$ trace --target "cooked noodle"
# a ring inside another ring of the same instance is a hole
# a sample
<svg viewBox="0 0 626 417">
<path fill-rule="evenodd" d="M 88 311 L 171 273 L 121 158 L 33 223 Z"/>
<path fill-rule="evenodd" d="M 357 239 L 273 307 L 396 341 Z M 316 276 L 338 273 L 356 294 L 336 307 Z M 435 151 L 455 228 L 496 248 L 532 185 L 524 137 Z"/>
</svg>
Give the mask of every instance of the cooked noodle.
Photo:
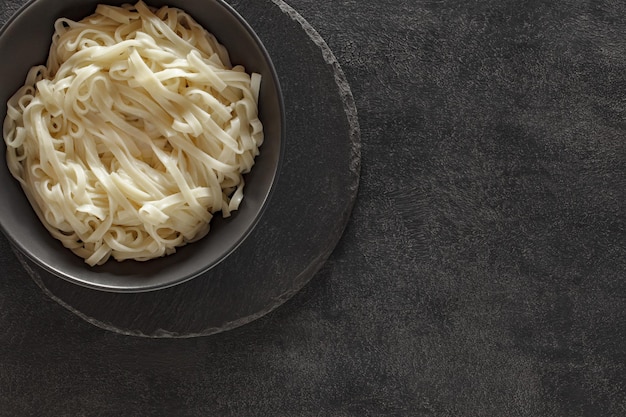
<svg viewBox="0 0 626 417">
<path fill-rule="evenodd" d="M 24 85 L 9 101 L 3 129 L 9 170 L 19 182 L 40 219 L 53 236 L 92 266 L 104 263 L 111 257 L 119 261 L 127 259 L 146 260 L 174 253 L 176 248 L 206 235 L 213 215 L 220 210 L 225 218 L 240 206 L 243 196 L 244 183 L 242 175 L 250 171 L 263 140 L 263 129 L 257 114 L 260 74 L 248 75 L 242 66 L 232 67 L 226 49 L 209 33 L 184 12 L 174 8 L 151 9 L 141 2 L 121 7 L 98 5 L 95 14 L 77 22 L 62 18 L 57 20 L 47 63 L 30 69 Z"/>
</svg>

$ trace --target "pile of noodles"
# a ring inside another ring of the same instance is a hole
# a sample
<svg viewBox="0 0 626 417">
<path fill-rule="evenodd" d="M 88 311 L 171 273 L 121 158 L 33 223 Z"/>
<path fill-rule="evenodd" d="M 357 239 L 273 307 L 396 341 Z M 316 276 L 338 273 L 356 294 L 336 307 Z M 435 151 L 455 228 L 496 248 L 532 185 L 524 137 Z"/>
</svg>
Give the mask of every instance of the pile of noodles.
<svg viewBox="0 0 626 417">
<path fill-rule="evenodd" d="M 78 22 L 65 19 L 57 19 L 47 64 L 31 68 L 23 87 L 9 100 L 3 128 L 9 170 L 21 185 L 35 211 L 50 233 L 90 265 L 102 264 L 111 257 L 119 261 L 127 259 L 145 260 L 173 253 L 175 248 L 207 235 L 212 216 L 220 210 L 226 217 L 241 204 L 244 186 L 242 174 L 250 171 L 263 140 L 263 127 L 257 115 L 260 74 L 248 75 L 242 66 L 232 67 L 226 50 L 215 38 L 183 11 L 168 7 L 152 10 L 141 1 L 133 6 L 116 7 L 99 5 L 94 14 Z"/>
</svg>

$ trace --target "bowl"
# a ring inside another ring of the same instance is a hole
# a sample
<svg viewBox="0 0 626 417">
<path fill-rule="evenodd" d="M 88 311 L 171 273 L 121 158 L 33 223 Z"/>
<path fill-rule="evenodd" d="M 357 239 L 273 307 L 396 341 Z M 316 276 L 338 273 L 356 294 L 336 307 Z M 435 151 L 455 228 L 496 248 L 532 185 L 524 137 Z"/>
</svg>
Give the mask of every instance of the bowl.
<svg viewBox="0 0 626 417">
<path fill-rule="evenodd" d="M 142 292 L 166 288 L 200 276 L 204 279 L 211 279 L 205 274 L 231 254 L 250 234 L 264 212 L 275 184 L 284 149 L 285 115 L 279 81 L 268 52 L 249 24 L 231 7 L 220 0 L 175 0 L 153 2 L 148 0 L 147 5 L 157 7 L 165 5 L 182 9 L 216 37 L 228 49 L 232 63 L 244 65 L 247 72 L 257 72 L 263 76 L 259 98 L 259 117 L 264 126 L 264 141 L 251 172 L 245 175 L 246 186 L 243 202 L 230 218 L 223 219 L 219 213 L 214 216 L 209 234 L 200 240 L 177 249 L 175 254 L 143 262 L 110 260 L 101 266 L 91 267 L 50 235 L 37 217 L 18 183 L 9 172 L 5 162 L 6 146 L 2 143 L 0 161 L 0 184 L 2 188 L 0 203 L 0 227 L 15 249 L 44 270 L 73 283 L 99 290 L 115 292 Z M 6 113 L 6 102 L 24 82 L 28 69 L 34 65 L 45 63 L 49 49 L 55 20 L 60 17 L 79 20 L 93 13 L 97 4 L 122 5 L 133 1 L 55 0 L 34 0 L 22 7 L 0 30 L 0 56 L 5 57 L 0 63 L 0 120 L 4 120 Z"/>
</svg>

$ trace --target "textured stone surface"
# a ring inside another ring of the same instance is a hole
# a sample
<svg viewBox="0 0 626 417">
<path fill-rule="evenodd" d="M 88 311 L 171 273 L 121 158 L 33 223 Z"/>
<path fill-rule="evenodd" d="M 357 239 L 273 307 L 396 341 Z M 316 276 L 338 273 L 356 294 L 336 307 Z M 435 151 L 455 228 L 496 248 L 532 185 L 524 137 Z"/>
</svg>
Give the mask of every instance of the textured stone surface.
<svg viewBox="0 0 626 417">
<path fill-rule="evenodd" d="M 20 267 L 4 239 L 0 239 L 4 279 L 0 281 L 0 415 L 90 415 L 489 416 L 622 416 L 626 414 L 625 350 L 626 318 L 625 132 L 626 6 L 616 1 L 384 1 L 293 0 L 289 2 L 321 33 L 339 60 L 353 89 L 361 126 L 362 174 L 358 198 L 345 234 L 325 266 L 304 289 L 277 310 L 248 325 L 210 337 L 178 340 L 155 340 L 123 336 L 91 326 L 46 297 Z"/>
</svg>

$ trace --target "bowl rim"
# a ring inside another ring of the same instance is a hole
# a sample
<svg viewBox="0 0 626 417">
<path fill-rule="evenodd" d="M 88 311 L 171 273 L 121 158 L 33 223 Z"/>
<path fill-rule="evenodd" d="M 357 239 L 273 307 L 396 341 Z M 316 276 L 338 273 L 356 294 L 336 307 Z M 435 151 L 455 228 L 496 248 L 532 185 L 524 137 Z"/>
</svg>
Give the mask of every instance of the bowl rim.
<svg viewBox="0 0 626 417">
<path fill-rule="evenodd" d="M 274 84 L 278 106 L 279 123 L 280 131 L 277 139 L 279 141 L 277 161 L 273 166 L 270 183 L 267 192 L 263 192 L 263 198 L 258 202 L 259 208 L 245 230 L 233 244 L 211 263 L 189 273 L 171 280 L 143 285 L 120 286 L 103 283 L 98 283 L 64 272 L 61 268 L 55 267 L 43 261 L 26 246 L 20 243 L 24 239 L 17 239 L 5 226 L 5 222 L 0 219 L 0 229 L 11 245 L 21 263 L 25 265 L 27 260 L 49 273 L 68 282 L 92 289 L 106 292 L 119 293 L 137 293 L 150 292 L 168 288 L 187 282 L 206 273 L 227 259 L 249 236 L 256 227 L 265 212 L 274 193 L 279 179 L 285 153 L 286 143 L 286 116 L 283 92 L 275 65 L 267 49 L 254 29 L 233 7 L 224 0 L 208 0 L 220 7 L 237 20 L 243 30 L 247 32 L 259 50 L 265 61 Z M 0 39 L 14 22 L 31 7 L 38 3 L 47 0 L 30 0 L 14 12 L 0 28 Z M 94 4 L 110 4 L 112 1 L 102 0 Z M 32 268 L 26 268 L 29 274 L 33 274 Z M 150 7 L 151 0 L 143 0 Z M 6 146 L 3 142 L 2 146 Z"/>
</svg>

